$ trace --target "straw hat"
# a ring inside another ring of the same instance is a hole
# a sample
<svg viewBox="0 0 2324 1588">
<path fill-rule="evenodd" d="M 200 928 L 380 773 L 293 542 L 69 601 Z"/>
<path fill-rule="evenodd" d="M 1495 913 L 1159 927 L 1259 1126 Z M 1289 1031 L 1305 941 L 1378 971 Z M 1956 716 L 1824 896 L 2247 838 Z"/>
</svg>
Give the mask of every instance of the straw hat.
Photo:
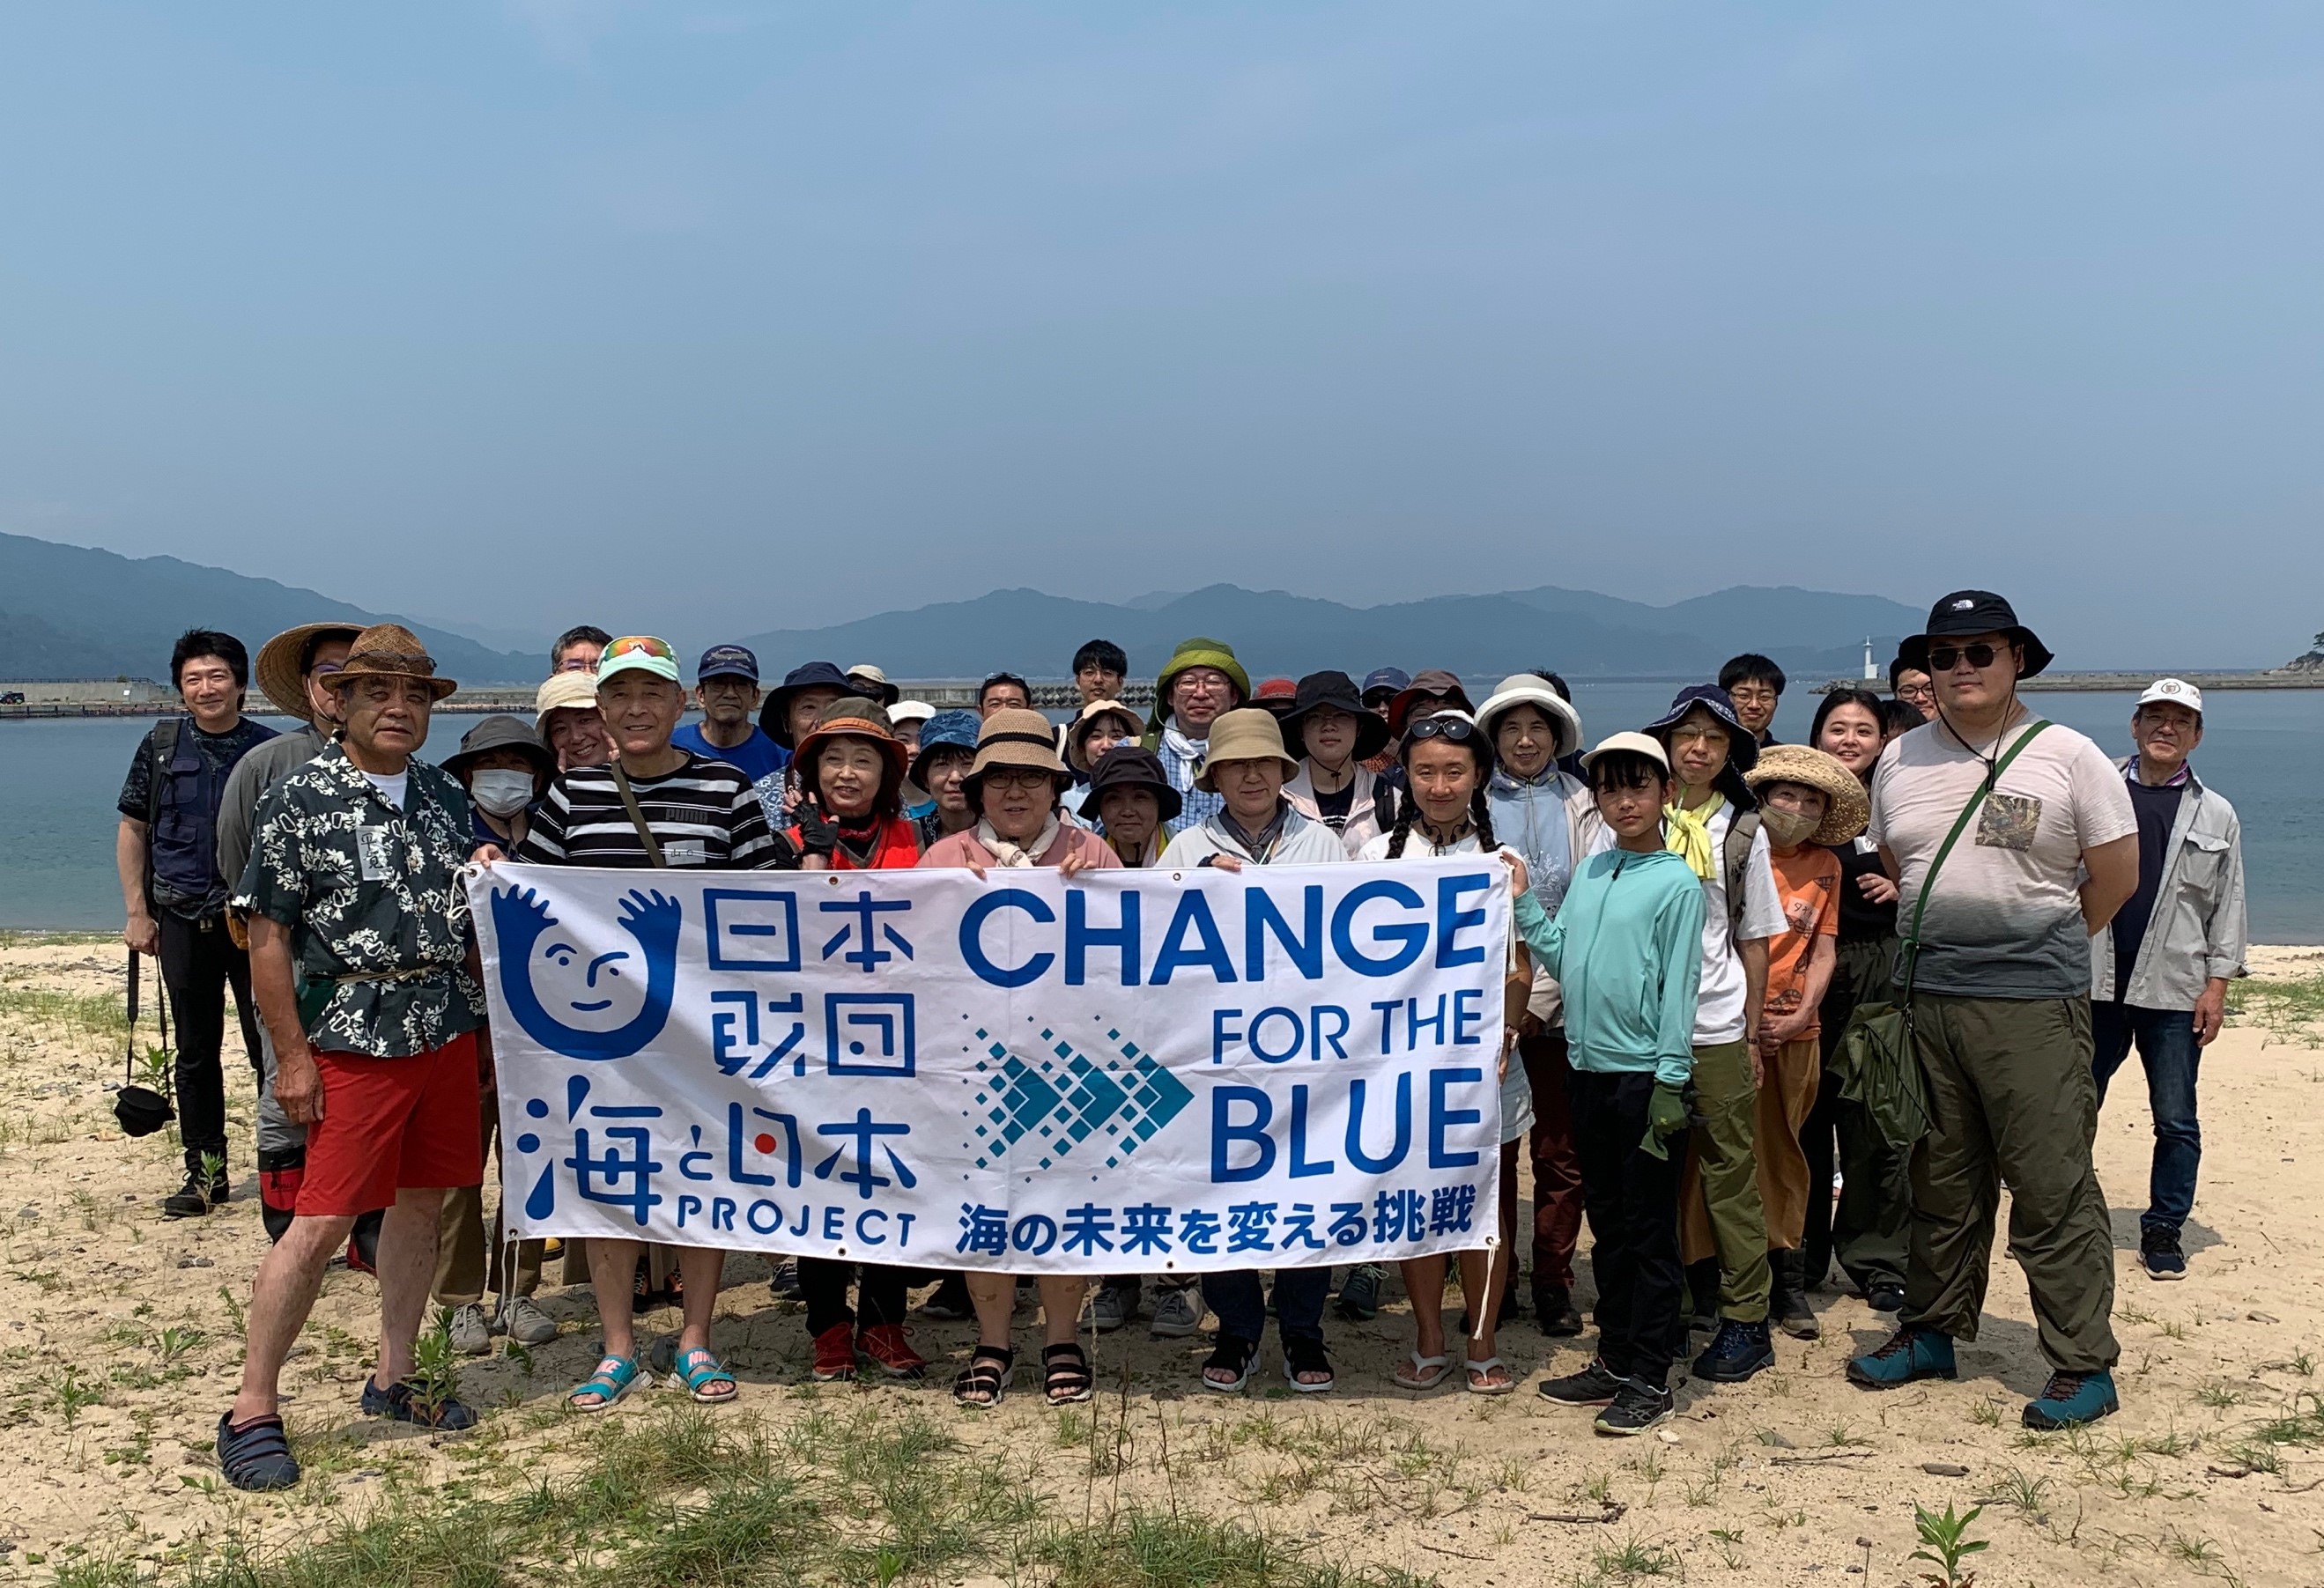
<svg viewBox="0 0 2324 1588">
<path fill-rule="evenodd" d="M 312 643 L 323 638 L 344 638 L 353 642 L 364 629 L 358 622 L 334 620 L 299 625 L 276 635 L 263 646 L 254 666 L 255 678 L 263 693 L 281 713 L 311 722 L 313 719 L 301 666 Z"/>
<path fill-rule="evenodd" d="M 366 628 L 355 636 L 342 669 L 330 679 L 331 687 L 343 690 L 361 679 L 373 676 L 413 679 L 428 684 L 437 702 L 457 690 L 456 681 L 436 676 L 434 661 L 413 633 L 400 624 L 383 623 Z"/>
<path fill-rule="evenodd" d="M 841 738 L 856 738 L 874 744 L 892 771 L 892 784 L 900 784 L 906 776 L 908 755 L 905 748 L 893 733 L 885 707 L 864 697 L 843 697 L 825 711 L 815 727 L 800 739 L 796 757 L 802 790 L 819 794 L 819 772 L 816 763 L 817 751 L 827 742 Z"/>
<path fill-rule="evenodd" d="M 1056 754 L 1054 728 L 1044 714 L 1032 709 L 1002 708 L 983 720 L 978 735 L 976 757 L 964 784 L 973 806 L 981 799 L 982 778 L 986 770 L 996 767 L 1027 767 L 1049 773 L 1061 786 L 1071 781 L 1073 774 Z"/>
<path fill-rule="evenodd" d="M 1766 747 L 1744 779 L 1756 794 L 1769 783 L 1786 782 L 1814 788 L 1827 795 L 1826 816 L 1809 840 L 1821 847 L 1848 843 L 1864 831 L 1868 821 L 1868 800 L 1864 786 L 1854 774 L 1830 754 L 1809 747 L 1787 744 Z"/>
<path fill-rule="evenodd" d="M 1272 713 L 1260 708 L 1244 708 L 1222 713 L 1213 722 L 1204 757 L 1194 778 L 1198 790 L 1217 793 L 1212 773 L 1216 765 L 1231 761 L 1275 758 L 1283 764 L 1286 779 L 1297 776 L 1300 764 L 1286 751 L 1280 724 Z"/>
</svg>

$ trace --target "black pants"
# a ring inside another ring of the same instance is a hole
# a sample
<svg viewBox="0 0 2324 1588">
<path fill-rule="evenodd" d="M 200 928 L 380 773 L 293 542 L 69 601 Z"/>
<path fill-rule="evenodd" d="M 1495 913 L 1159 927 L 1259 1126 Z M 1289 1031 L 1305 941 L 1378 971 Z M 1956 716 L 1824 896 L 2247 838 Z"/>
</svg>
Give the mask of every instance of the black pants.
<svg viewBox="0 0 2324 1588">
<path fill-rule="evenodd" d="M 1849 1280 L 1868 1294 L 1876 1285 L 1903 1286 L 1907 1254 L 1911 1198 L 1907 1153 L 1889 1145 L 1867 1108 L 1842 1099 L 1831 1067 L 1849 1019 L 1860 1003 L 1889 998 L 1897 942 L 1892 939 L 1840 944 L 1839 961 L 1820 1013 L 1824 1069 L 1816 1103 L 1801 1137 L 1810 1173 L 1803 1253 L 1804 1286 L 1823 1283 L 1834 1257 Z M 1840 1168 L 1845 1187 L 1836 1203 L 1831 1189 L 1834 1166 Z"/>
<path fill-rule="evenodd" d="M 1325 1266 L 1277 1269 L 1273 1292 L 1279 1336 L 1284 1339 L 1304 1339 L 1320 1344 L 1323 1340 L 1323 1314 L 1330 1293 L 1331 1268 Z M 1219 1318 L 1221 1335 L 1256 1343 L 1262 1338 L 1266 1318 L 1266 1296 L 1257 1269 L 1204 1273 L 1201 1282 L 1204 1299 Z"/>
<path fill-rule="evenodd" d="M 1584 1208 L 1593 1239 L 1592 1269 L 1598 1290 L 1599 1354 L 1609 1369 L 1663 1388 L 1682 1343 L 1684 1274 L 1679 1250 L 1678 1191 L 1685 1146 L 1683 1136 L 1671 1141 L 1668 1159 L 1655 1159 L 1639 1149 L 1647 1129 L 1647 1105 L 1655 1085 L 1652 1073 L 1601 1073 L 1575 1069 L 1569 1083 L 1574 1141 L 1580 1162 Z"/>
<path fill-rule="evenodd" d="M 801 1293 L 807 1308 L 807 1326 L 811 1336 L 818 1336 L 834 1326 L 855 1324 L 859 1315 L 847 1302 L 848 1286 L 860 1276 L 861 1324 L 866 1328 L 904 1322 L 907 1310 L 907 1283 L 910 1271 L 901 1267 L 803 1256 L 797 1260 Z"/>
<path fill-rule="evenodd" d="M 225 1027 L 225 995 L 231 986 L 241 1024 L 245 1050 L 255 1076 L 260 1068 L 260 1041 L 246 951 L 234 946 L 221 916 L 193 923 L 162 910 L 158 919 L 161 969 L 177 1023 L 174 1081 L 181 1135 L 189 1170 L 198 1170 L 203 1155 L 213 1154 L 223 1163 L 226 1152 L 225 1091 L 221 1060 Z"/>
</svg>

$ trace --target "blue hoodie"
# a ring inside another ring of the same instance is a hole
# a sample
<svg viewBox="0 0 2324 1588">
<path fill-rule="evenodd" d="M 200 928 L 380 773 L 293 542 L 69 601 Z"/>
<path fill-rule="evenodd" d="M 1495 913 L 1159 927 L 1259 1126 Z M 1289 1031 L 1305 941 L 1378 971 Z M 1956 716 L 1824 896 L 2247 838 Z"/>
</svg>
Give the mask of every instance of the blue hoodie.
<svg viewBox="0 0 2324 1588">
<path fill-rule="evenodd" d="M 1529 892 L 1515 899 L 1515 923 L 1536 958 L 1563 989 L 1570 1060 L 1575 1069 L 1604 1073 L 1651 1071 L 1659 1082 L 1682 1086 L 1692 1077 L 1704 909 L 1702 884 L 1681 857 L 1664 849 L 1643 853 L 1617 849 L 1592 856 L 1578 867 L 1554 921 Z"/>
</svg>

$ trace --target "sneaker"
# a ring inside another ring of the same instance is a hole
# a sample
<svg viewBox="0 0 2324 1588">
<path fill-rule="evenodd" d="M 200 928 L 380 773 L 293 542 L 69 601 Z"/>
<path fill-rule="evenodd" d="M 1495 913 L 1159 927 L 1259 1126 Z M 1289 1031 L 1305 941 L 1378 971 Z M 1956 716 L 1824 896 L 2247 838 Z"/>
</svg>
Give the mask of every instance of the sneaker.
<svg viewBox="0 0 2324 1588">
<path fill-rule="evenodd" d="M 796 1260 L 781 1259 L 775 1262 L 769 1286 L 771 1296 L 778 1299 L 796 1299 L 801 1296 L 801 1289 Z"/>
<path fill-rule="evenodd" d="M 2149 1229 L 2142 1232 L 2140 1262 L 2153 1280 L 2168 1281 L 2183 1280 L 2187 1271 L 2186 1261 L 2181 1250 L 2180 1232 Z"/>
<path fill-rule="evenodd" d="M 491 1331 L 484 1310 L 480 1304 L 471 1303 L 460 1307 L 453 1311 L 448 1326 L 449 1343 L 453 1350 L 468 1356 L 483 1356 L 491 1351 Z"/>
<path fill-rule="evenodd" d="M 945 1321 L 963 1320 L 974 1317 L 973 1305 L 963 1272 L 954 1271 L 944 1275 L 935 1293 L 919 1308 L 922 1314 L 930 1318 Z"/>
<path fill-rule="evenodd" d="M 902 1326 L 892 1324 L 866 1327 L 856 1336 L 855 1354 L 879 1366 L 889 1377 L 899 1379 L 917 1380 L 924 1377 L 928 1363 L 908 1343 L 908 1333 Z"/>
<path fill-rule="evenodd" d="M 1900 1311 L 1904 1302 L 1904 1292 L 1903 1285 L 1891 1282 L 1883 1282 L 1871 1285 L 1866 1294 L 1868 1304 L 1874 1311 L 1892 1314 Z"/>
<path fill-rule="evenodd" d="M 1691 1363 L 1692 1376 L 1713 1382 L 1730 1383 L 1745 1381 L 1775 1364 L 1768 1325 L 1765 1320 L 1748 1323 L 1729 1319 L 1722 1320 L 1709 1346 Z"/>
<path fill-rule="evenodd" d="M 1182 1337 L 1193 1336 L 1200 1331 L 1204 1312 L 1196 1286 L 1188 1285 L 1160 1290 L 1157 1294 L 1150 1326 L 1150 1333 L 1157 1337 Z"/>
<path fill-rule="evenodd" d="M 1674 1395 L 1666 1388 L 1658 1388 L 1634 1378 L 1624 1381 L 1613 1401 L 1594 1420 L 1592 1427 L 1599 1435 L 1620 1437 L 1639 1435 L 1671 1419 L 1674 1414 Z"/>
<path fill-rule="evenodd" d="M 2025 1427 L 2040 1431 L 2055 1431 L 2091 1423 L 2119 1409 L 2118 1398 L 2109 1372 L 2053 1372 L 2040 1397 L 2024 1407 L 2021 1418 Z"/>
<path fill-rule="evenodd" d="M 172 1218 L 201 1216 L 227 1201 L 228 1187 L 224 1176 L 207 1176 L 198 1170 L 188 1170 L 181 1189 L 161 1199 L 161 1207 L 164 1216 Z"/>
<path fill-rule="evenodd" d="M 532 1298 L 521 1296 L 504 1302 L 496 1320 L 497 1330 L 517 1343 L 528 1346 L 541 1345 L 556 1339 L 558 1332 L 558 1325 L 540 1308 Z"/>
<path fill-rule="evenodd" d="M 1583 1321 L 1572 1302 L 1570 1293 L 1565 1287 L 1536 1281 L 1533 1289 L 1535 1316 L 1542 1334 L 1554 1337 L 1576 1337 L 1583 1331 Z"/>
<path fill-rule="evenodd" d="M 1849 1379 L 1861 1387 L 1872 1389 L 1895 1388 L 1921 1379 L 1957 1379 L 1952 1338 L 1938 1330 L 1919 1326 L 1901 1326 L 1887 1342 L 1872 1353 L 1851 1359 L 1845 1372 Z"/>
<path fill-rule="evenodd" d="M 1084 1320 L 1100 1333 L 1111 1333 L 1122 1327 L 1126 1320 L 1123 1292 L 1113 1287 L 1101 1284 L 1090 1295 L 1084 1310 Z"/>
<path fill-rule="evenodd" d="M 1337 1309 L 1341 1317 L 1351 1321 L 1367 1322 L 1378 1317 L 1386 1270 L 1380 1264 L 1364 1263 L 1354 1266 L 1343 1284 L 1337 1301 Z"/>
<path fill-rule="evenodd" d="M 812 1377 L 817 1381 L 841 1381 L 853 1380 L 856 1374 L 855 1331 L 853 1322 L 843 1322 L 830 1326 L 814 1337 L 814 1355 L 811 1369 Z"/>
<path fill-rule="evenodd" d="M 1538 1395 L 1559 1404 L 1582 1407 L 1604 1406 L 1612 1401 L 1628 1382 L 1625 1376 L 1615 1372 L 1595 1355 L 1579 1372 L 1545 1381 L 1537 1387 Z"/>
</svg>

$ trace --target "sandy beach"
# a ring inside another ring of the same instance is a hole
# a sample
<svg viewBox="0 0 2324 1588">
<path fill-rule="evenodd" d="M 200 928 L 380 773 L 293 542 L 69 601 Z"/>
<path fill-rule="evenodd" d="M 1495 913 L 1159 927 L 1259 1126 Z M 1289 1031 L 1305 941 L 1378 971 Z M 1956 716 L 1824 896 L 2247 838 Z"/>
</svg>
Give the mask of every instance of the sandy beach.
<svg viewBox="0 0 2324 1588">
<path fill-rule="evenodd" d="M 437 1438 L 355 1415 L 377 1316 L 370 1280 L 335 1269 L 285 1381 L 308 1482 L 284 1497 L 242 1496 L 218 1480 L 211 1441 L 240 1361 L 237 1319 L 264 1243 L 249 1155 L 250 1073 L 228 1038 L 236 1187 L 230 1205 L 205 1221 L 163 1221 L 155 1205 L 175 1185 L 170 1137 L 124 1140 L 108 1112 L 120 1069 L 122 950 L 109 940 L 10 937 L 0 952 L 0 1580 L 94 1584 L 183 1580 L 239 1559 L 262 1581 L 455 1581 L 441 1561 L 335 1576 L 304 1571 L 301 1554 L 383 1514 L 503 1518 L 507 1538 L 474 1547 L 492 1569 L 467 1581 L 540 1581 L 692 1537 L 701 1509 L 735 1503 L 719 1473 L 625 1468 L 663 1507 L 576 1565 L 530 1551 L 517 1501 L 532 1485 L 578 1482 L 616 1453 L 720 1435 L 817 1502 L 789 1520 L 820 1552 L 781 1558 L 738 1546 L 632 1580 L 929 1582 L 1441 1582 L 1449 1584 L 1919 1583 L 1914 1505 L 1986 1507 L 1970 1532 L 1990 1547 L 1964 1562 L 1982 1584 L 2324 1583 L 2324 949 L 2258 950 L 2233 1024 L 2207 1055 L 2202 1094 L 2208 1150 L 2183 1283 L 2150 1282 L 2134 1261 L 2151 1136 L 2135 1067 L 2107 1104 L 2097 1147 L 2117 1242 L 2121 1414 L 2075 1436 L 2027 1436 L 2017 1410 L 2043 1381 L 2021 1276 L 1998 1249 L 1984 1333 L 1961 1351 L 1962 1380 L 1872 1396 L 1842 1381 L 1843 1359 L 1886 1333 L 1856 1296 L 1820 1291 L 1821 1341 L 1780 1340 L 1778 1369 L 1741 1388 L 1682 1387 L 1680 1418 L 1656 1437 L 1610 1442 L 1531 1392 L 1536 1380 L 1580 1365 L 1589 1341 L 1547 1341 L 1526 1320 L 1501 1336 L 1521 1391 L 1503 1399 L 1397 1391 L 1388 1375 L 1410 1342 L 1402 1296 L 1373 1325 L 1329 1324 L 1341 1388 L 1330 1397 L 1291 1396 L 1269 1363 L 1247 1397 L 1207 1396 L 1194 1383 L 1203 1341 L 1153 1341 L 1139 1323 L 1098 1344 L 1099 1400 L 1060 1414 L 1043 1406 L 1028 1372 L 1007 1406 L 982 1417 L 955 1409 L 945 1390 L 973 1336 L 970 1325 L 916 1322 L 915 1341 L 936 1366 L 925 1384 L 811 1385 L 801 1308 L 768 1299 L 764 1258 L 732 1261 L 715 1341 L 742 1381 L 741 1406 L 696 1414 L 671 1390 L 637 1396 L 600 1419 L 563 1412 L 560 1396 L 595 1360 L 595 1320 L 586 1290 L 543 1292 L 565 1333 L 530 1355 L 463 1361 L 461 1396 L 488 1413 L 475 1434 Z M 1133 1519 L 1157 1517 L 1272 1542 L 1278 1574 L 1169 1574 L 1135 1548 Z M 1102 1533 L 1130 1539 L 1093 1573 L 1070 1542 Z M 657 1337 L 675 1332 L 674 1311 L 643 1320 Z"/>
</svg>

